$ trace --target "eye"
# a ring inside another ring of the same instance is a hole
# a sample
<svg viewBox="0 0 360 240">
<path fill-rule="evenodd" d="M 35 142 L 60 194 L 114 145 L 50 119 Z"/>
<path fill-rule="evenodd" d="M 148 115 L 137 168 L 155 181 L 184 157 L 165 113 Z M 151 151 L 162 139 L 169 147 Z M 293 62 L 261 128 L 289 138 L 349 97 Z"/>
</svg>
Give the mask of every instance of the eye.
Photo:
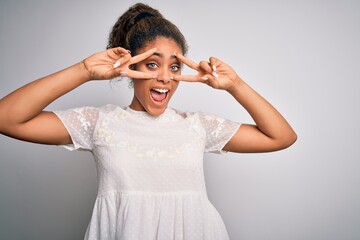
<svg viewBox="0 0 360 240">
<path fill-rule="evenodd" d="M 170 68 L 172 72 L 176 72 L 180 71 L 180 66 L 176 65 L 171 66 Z"/>
<path fill-rule="evenodd" d="M 150 62 L 152 63 L 147 63 L 146 66 L 150 69 L 156 69 L 158 67 L 156 63 Z"/>
</svg>

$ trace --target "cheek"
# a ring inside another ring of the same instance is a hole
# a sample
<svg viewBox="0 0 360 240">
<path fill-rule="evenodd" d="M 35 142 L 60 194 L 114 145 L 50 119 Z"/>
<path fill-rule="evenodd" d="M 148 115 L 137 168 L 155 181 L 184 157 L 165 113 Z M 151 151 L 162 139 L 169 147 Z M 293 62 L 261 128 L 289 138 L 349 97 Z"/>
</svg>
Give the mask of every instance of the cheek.
<svg viewBox="0 0 360 240">
<path fill-rule="evenodd" d="M 176 91 L 179 84 L 179 82 L 174 82 L 173 87 L 172 85 L 173 92 L 172 90 L 172 94 L 173 96 Z"/>
<path fill-rule="evenodd" d="M 137 96 L 138 97 L 142 97 L 143 94 L 148 91 L 149 87 L 147 86 L 146 81 L 139 79 L 133 79 L 133 81 L 134 91 Z"/>
</svg>

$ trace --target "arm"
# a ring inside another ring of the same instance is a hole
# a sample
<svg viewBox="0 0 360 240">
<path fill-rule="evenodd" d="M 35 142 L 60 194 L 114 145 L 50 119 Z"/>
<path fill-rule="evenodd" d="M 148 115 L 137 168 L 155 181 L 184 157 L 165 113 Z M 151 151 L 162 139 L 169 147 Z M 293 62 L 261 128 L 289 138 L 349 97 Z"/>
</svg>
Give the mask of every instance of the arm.
<svg viewBox="0 0 360 240">
<path fill-rule="evenodd" d="M 32 82 L 16 90 L 0 100 L 0 132 L 11 137 L 27 141 L 51 144 L 67 144 L 72 142 L 65 128 L 54 113 L 42 111 L 45 107 L 59 97 L 88 81 L 88 76 L 82 63 L 78 63 L 70 67 L 58 72 Z"/>
<path fill-rule="evenodd" d="M 83 61 L 63 70 L 32 82 L 16 90 L 0 100 L 0 133 L 17 139 L 39 143 L 50 144 L 67 144 L 71 143 L 71 139 L 67 131 L 60 120 L 54 113 L 42 111 L 45 107 L 58 98 L 84 83 L 94 79 L 110 79 L 125 73 L 130 77 L 135 77 L 152 78 L 153 76 L 149 74 L 133 71 L 129 69 L 130 65 L 142 60 L 151 55 L 154 51 L 152 50 L 132 58 L 127 50 L 120 48 L 114 48 L 93 55 Z M 120 67 L 114 69 L 114 63 L 118 60 L 123 63 Z"/>
<path fill-rule="evenodd" d="M 254 120 L 255 125 L 243 124 L 227 144 L 225 145 L 223 150 L 234 152 L 266 152 L 279 150 L 288 147 L 294 143 L 297 137 L 294 131 L 282 115 L 268 102 L 241 79 L 230 66 L 215 58 L 210 58 L 209 62 L 203 61 L 198 64 L 186 58 L 179 54 L 177 54 L 178 59 L 199 73 L 194 76 L 181 76 L 175 77 L 175 80 L 186 81 L 195 81 L 205 83 L 214 88 L 228 91 L 237 101 L 241 105 L 245 108 Z"/>
<path fill-rule="evenodd" d="M 223 150 L 235 152 L 266 152 L 280 150 L 288 147 L 294 143 L 297 137 L 295 133 L 289 124 L 281 114 L 268 102 L 242 80 L 238 77 L 238 81 L 234 85 L 234 86 L 227 90 L 247 111 L 251 116 L 255 122 L 256 125 L 243 124 L 229 142 L 225 146 Z"/>
</svg>

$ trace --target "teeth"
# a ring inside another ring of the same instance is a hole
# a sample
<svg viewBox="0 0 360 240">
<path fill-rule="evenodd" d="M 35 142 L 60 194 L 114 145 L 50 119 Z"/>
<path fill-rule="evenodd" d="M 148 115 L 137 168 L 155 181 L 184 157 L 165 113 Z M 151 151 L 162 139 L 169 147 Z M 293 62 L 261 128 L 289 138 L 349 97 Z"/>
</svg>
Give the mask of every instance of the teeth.
<svg viewBox="0 0 360 240">
<path fill-rule="evenodd" d="M 154 88 L 151 90 L 154 90 L 161 93 L 166 93 L 170 90 L 167 89 L 164 89 Z"/>
</svg>

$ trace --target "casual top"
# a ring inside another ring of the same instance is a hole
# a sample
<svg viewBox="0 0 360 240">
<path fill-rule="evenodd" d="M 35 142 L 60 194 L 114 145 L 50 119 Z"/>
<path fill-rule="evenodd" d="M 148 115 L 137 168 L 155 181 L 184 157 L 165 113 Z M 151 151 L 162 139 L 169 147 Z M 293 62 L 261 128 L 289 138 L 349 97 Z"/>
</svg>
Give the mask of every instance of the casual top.
<svg viewBox="0 0 360 240">
<path fill-rule="evenodd" d="M 229 239 L 225 226 L 219 214 L 207 198 L 203 169 L 203 152 L 223 153 L 222 149 L 238 129 L 239 124 L 234 122 L 203 113 L 182 112 L 169 108 L 160 116 L 154 117 L 145 112 L 133 110 L 129 107 L 123 108 L 113 105 L 106 105 L 102 107 L 87 107 L 55 112 L 70 134 L 73 144 L 64 146 L 70 150 L 79 149 L 91 151 L 94 157 L 96 164 L 98 183 L 98 192 L 92 216 L 85 235 L 85 239 L 97 240 L 99 239 L 144 240 L 220 240 Z"/>
</svg>

